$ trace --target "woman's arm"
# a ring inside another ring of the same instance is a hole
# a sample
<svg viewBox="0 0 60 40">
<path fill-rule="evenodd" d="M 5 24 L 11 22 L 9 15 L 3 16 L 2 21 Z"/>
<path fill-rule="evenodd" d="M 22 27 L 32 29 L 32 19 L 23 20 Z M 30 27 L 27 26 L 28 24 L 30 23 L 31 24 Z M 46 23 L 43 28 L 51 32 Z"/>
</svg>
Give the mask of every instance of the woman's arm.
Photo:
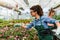
<svg viewBox="0 0 60 40">
<path fill-rule="evenodd" d="M 56 19 L 51 19 L 47 17 L 46 17 L 44 21 L 46 23 L 51 23 L 56 24 L 57 28 L 56 30 L 56 34 L 59 35 L 60 33 L 60 25 L 59 21 L 55 20 Z M 48 24 L 48 25 L 52 26 L 49 24 Z"/>
<path fill-rule="evenodd" d="M 56 27 L 60 27 L 60 23 L 58 22 L 54 23 L 58 26 Z"/>
<path fill-rule="evenodd" d="M 60 33 L 60 23 L 58 22 L 56 22 L 57 27 L 56 34 L 59 35 Z"/>
<path fill-rule="evenodd" d="M 50 26 L 54 27 L 54 24 L 47 23 L 48 26 Z"/>
<path fill-rule="evenodd" d="M 22 24 L 22 28 L 30 29 L 31 28 L 34 26 L 34 22 L 32 22 L 28 25 Z"/>
</svg>

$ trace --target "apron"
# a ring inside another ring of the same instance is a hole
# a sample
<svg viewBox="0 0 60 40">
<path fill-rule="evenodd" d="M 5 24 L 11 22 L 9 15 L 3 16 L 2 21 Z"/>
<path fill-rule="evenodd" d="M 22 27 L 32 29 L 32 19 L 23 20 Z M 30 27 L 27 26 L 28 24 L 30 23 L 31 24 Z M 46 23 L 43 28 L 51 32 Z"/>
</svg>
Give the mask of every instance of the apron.
<svg viewBox="0 0 60 40">
<path fill-rule="evenodd" d="M 53 37 L 51 29 L 53 27 L 48 28 L 50 29 L 45 29 L 43 25 L 42 24 L 42 20 L 39 21 L 41 21 L 41 25 L 39 26 L 35 26 L 36 31 L 37 29 L 39 40 L 53 40 Z"/>
</svg>

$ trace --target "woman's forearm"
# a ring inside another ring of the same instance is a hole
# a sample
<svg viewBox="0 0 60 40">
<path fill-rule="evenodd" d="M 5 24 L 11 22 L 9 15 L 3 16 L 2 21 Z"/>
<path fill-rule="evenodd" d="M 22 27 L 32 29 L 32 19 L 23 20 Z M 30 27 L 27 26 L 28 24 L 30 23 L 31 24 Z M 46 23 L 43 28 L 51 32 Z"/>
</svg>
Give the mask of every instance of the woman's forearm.
<svg viewBox="0 0 60 40">
<path fill-rule="evenodd" d="M 54 24 L 47 23 L 48 26 L 50 26 L 54 27 Z"/>
<path fill-rule="evenodd" d="M 60 27 L 60 23 L 58 22 L 56 22 L 57 27 Z"/>
<path fill-rule="evenodd" d="M 59 35 L 60 33 L 60 23 L 58 22 L 55 24 L 57 25 L 57 29 L 56 34 Z"/>
</svg>

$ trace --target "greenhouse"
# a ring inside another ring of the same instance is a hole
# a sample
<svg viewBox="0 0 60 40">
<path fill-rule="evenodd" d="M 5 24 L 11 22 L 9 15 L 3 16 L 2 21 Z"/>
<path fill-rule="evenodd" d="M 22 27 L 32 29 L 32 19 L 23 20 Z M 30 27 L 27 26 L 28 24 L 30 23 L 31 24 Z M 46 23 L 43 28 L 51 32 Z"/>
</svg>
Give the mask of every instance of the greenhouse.
<svg viewBox="0 0 60 40">
<path fill-rule="evenodd" d="M 32 28 L 28 30 L 21 27 L 21 25 L 25 24 L 26 26 L 30 24 L 35 18 L 36 17 L 32 17 L 30 13 L 32 13 L 30 11 L 31 9 L 30 8 L 35 5 L 40 5 L 43 10 L 43 16 L 44 16 L 48 17 L 50 9 L 53 8 L 55 12 L 55 16 L 54 14 L 53 19 L 57 19 L 55 20 L 59 21 L 60 24 L 60 0 L 0 0 L 0 40 L 39 40 L 37 31 L 33 26 Z M 55 35 L 57 39 L 58 40 L 60 40 L 60 35 Z M 38 25 L 39 25 L 39 24 L 38 23 Z M 54 40 L 55 40 L 55 39 L 54 38 Z"/>
</svg>

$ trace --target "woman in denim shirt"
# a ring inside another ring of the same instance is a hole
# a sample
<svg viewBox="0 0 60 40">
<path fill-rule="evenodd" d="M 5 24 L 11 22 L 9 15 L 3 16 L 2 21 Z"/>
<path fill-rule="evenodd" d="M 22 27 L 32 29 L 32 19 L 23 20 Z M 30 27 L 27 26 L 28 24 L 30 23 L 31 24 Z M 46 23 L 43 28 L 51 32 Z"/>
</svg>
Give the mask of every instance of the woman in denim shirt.
<svg viewBox="0 0 60 40">
<path fill-rule="evenodd" d="M 39 40 L 53 40 L 53 36 L 51 30 L 50 31 L 51 27 L 50 29 L 51 25 L 47 25 L 47 23 L 56 24 L 58 28 L 60 26 L 59 22 L 54 19 L 51 19 L 48 17 L 43 16 L 43 11 L 41 7 L 42 6 L 36 5 L 34 7 L 33 5 L 30 9 L 30 12 L 33 17 L 35 17 L 35 20 L 33 21 L 28 25 L 27 26 L 23 25 L 21 26 L 24 28 L 29 29 L 33 27 L 37 30 L 38 34 Z M 50 27 L 49 28 L 49 26 L 50 26 Z"/>
</svg>

